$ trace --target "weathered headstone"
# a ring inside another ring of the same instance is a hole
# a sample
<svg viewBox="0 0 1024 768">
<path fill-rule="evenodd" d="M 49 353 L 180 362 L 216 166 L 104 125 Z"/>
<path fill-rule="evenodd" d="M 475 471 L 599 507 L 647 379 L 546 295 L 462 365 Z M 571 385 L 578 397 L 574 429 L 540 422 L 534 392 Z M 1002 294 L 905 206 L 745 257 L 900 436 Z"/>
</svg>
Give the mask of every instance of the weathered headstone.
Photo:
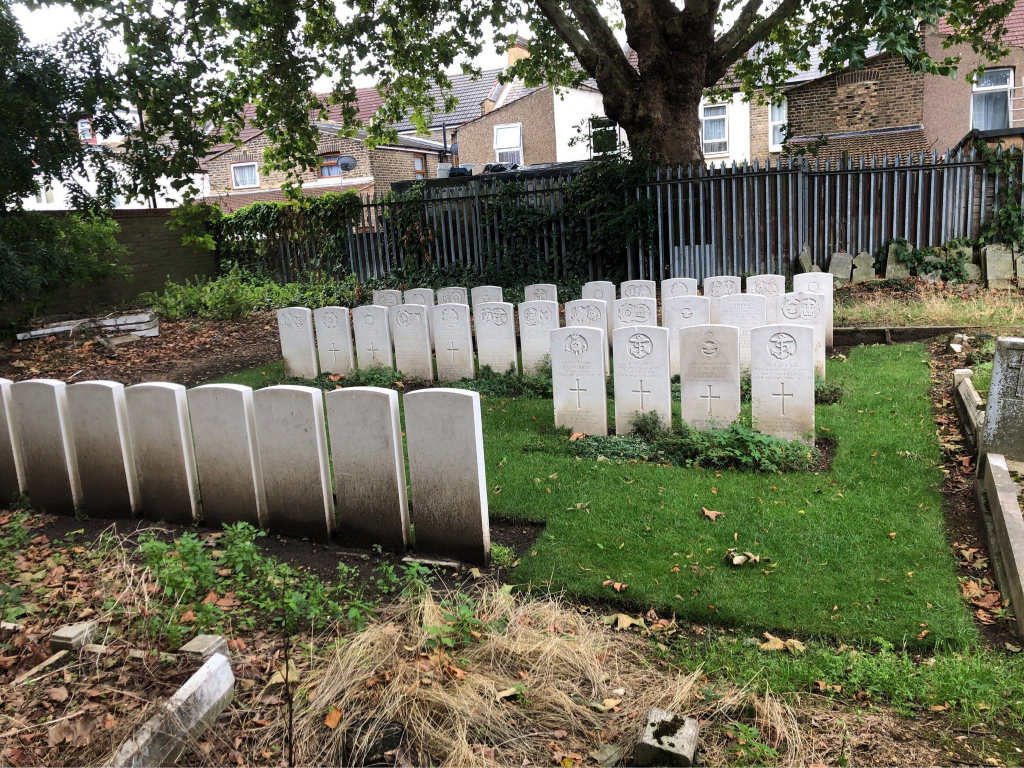
<svg viewBox="0 0 1024 768">
<path fill-rule="evenodd" d="M 556 427 L 564 427 L 574 432 L 603 436 L 608 434 L 606 370 L 603 362 L 607 351 L 604 330 L 598 327 L 577 326 L 559 329 L 551 332 L 554 415 Z"/>
<path fill-rule="evenodd" d="M 785 293 L 786 281 L 784 276 L 773 274 L 762 274 L 746 277 L 746 289 L 748 294 L 760 295 L 766 297 L 766 304 L 767 324 L 774 324 L 776 320 L 776 310 L 778 298 Z"/>
<path fill-rule="evenodd" d="M 680 374 L 680 362 L 679 333 L 682 328 L 710 323 L 710 298 L 694 295 L 687 296 L 662 298 L 662 325 L 669 329 L 670 361 L 670 374 L 675 375 Z"/>
<path fill-rule="evenodd" d="M 557 286 L 553 284 L 533 284 L 525 287 L 524 291 L 525 301 L 529 302 L 534 301 L 553 301 L 557 303 Z"/>
<path fill-rule="evenodd" d="M 814 358 L 815 374 L 826 379 L 826 308 L 827 299 L 823 294 L 802 292 L 786 293 L 779 302 L 779 324 L 793 324 L 813 327 L 814 335 Z"/>
<path fill-rule="evenodd" d="M 312 379 L 318 376 L 317 358 L 311 309 L 300 307 L 287 307 L 277 311 L 280 340 L 286 377 Z"/>
<path fill-rule="evenodd" d="M 899 260 L 899 254 L 901 250 L 901 245 L 896 242 L 891 242 L 888 247 L 887 252 L 885 274 L 886 280 L 898 280 L 905 279 L 910 277 L 910 266 Z M 906 247 L 913 249 L 913 245 L 907 245 Z"/>
<path fill-rule="evenodd" d="M 475 305 L 473 310 L 478 360 L 480 367 L 489 366 L 495 373 L 506 374 L 511 368 L 518 372 L 517 349 L 513 305 L 505 302 L 483 302 Z"/>
<path fill-rule="evenodd" d="M 388 309 L 382 305 L 364 305 L 353 309 L 350 314 L 354 332 L 356 357 L 359 368 L 364 369 L 375 367 L 392 367 L 392 354 L 391 335 L 389 329 Z"/>
<path fill-rule="evenodd" d="M 644 298 L 657 299 L 656 289 L 657 288 L 655 280 L 630 280 L 620 283 L 620 295 L 622 299 L 633 298 Z"/>
<path fill-rule="evenodd" d="M 834 298 L 833 276 L 828 272 L 793 276 L 793 292 L 816 293 L 825 295 L 826 349 L 830 350 L 833 346 Z"/>
<path fill-rule="evenodd" d="M 609 281 L 590 281 L 582 286 L 581 299 L 594 299 L 601 300 L 606 302 L 606 309 L 605 313 L 607 320 L 606 339 L 609 346 L 612 332 L 614 328 L 614 323 L 611 310 L 616 299 L 616 288 L 615 284 Z"/>
<path fill-rule="evenodd" d="M 210 384 L 191 389 L 187 392 L 203 513 L 206 525 L 218 529 L 227 523 L 245 522 L 261 528 L 267 523 L 266 503 L 262 468 L 257 440 L 253 392 L 250 387 L 234 384 Z"/>
<path fill-rule="evenodd" d="M 17 437 L 12 416 L 11 380 L 0 377 L 0 504 L 5 504 L 19 497 L 25 490 L 25 477 L 20 442 Z"/>
<path fill-rule="evenodd" d="M 138 482 L 129 430 L 125 388 L 121 383 L 105 381 L 90 381 L 69 385 L 66 390 L 69 419 L 77 460 L 82 492 L 82 508 L 91 516 L 102 518 L 131 518 L 136 507 L 139 494 Z"/>
<path fill-rule="evenodd" d="M 1009 289 L 1013 287 L 1014 268 L 1013 255 L 1010 249 L 1003 244 L 987 245 L 982 250 L 982 261 L 985 273 L 986 284 L 989 288 L 1002 289 Z"/>
<path fill-rule="evenodd" d="M 996 347 L 980 449 L 985 453 L 1003 454 L 1009 461 L 1024 461 L 1024 338 L 998 338 Z"/>
<path fill-rule="evenodd" d="M 706 277 L 703 282 L 703 296 L 710 298 L 711 323 L 719 323 L 718 314 L 719 301 L 723 296 L 741 293 L 741 281 L 739 277 L 729 276 Z"/>
<path fill-rule="evenodd" d="M 724 296 L 720 299 L 719 314 L 719 322 L 723 325 L 732 326 L 739 329 L 739 356 L 741 369 L 746 370 L 750 368 L 750 333 L 753 328 L 766 325 L 766 296 L 748 293 Z"/>
<path fill-rule="evenodd" d="M 813 443 L 815 423 L 814 358 L 814 329 L 808 326 L 784 325 L 772 325 L 754 329 L 751 334 L 752 348 L 751 384 L 752 388 L 752 427 L 760 432 L 791 440 L 803 440 Z"/>
<path fill-rule="evenodd" d="M 428 311 L 425 314 L 427 321 L 430 347 L 432 351 L 434 347 L 434 331 L 432 317 L 432 307 L 435 306 L 435 295 L 432 289 L 424 288 L 405 290 L 404 298 L 406 304 L 416 304 L 428 307 Z M 390 326 L 393 342 L 396 328 L 393 322 Z"/>
<path fill-rule="evenodd" d="M 387 289 L 385 290 L 373 290 L 373 305 L 388 307 L 397 306 L 404 303 L 402 290 Z"/>
<path fill-rule="evenodd" d="M 343 544 L 357 544 L 368 548 L 377 545 L 392 551 L 403 552 L 410 541 L 409 514 L 398 394 L 395 390 L 372 387 L 351 387 L 328 392 L 325 397 L 337 502 L 337 530 Z"/>
<path fill-rule="evenodd" d="M 334 526 L 334 507 L 325 427 L 323 395 L 319 388 L 282 385 L 268 387 L 254 392 L 256 431 L 267 506 L 267 527 L 272 532 L 327 541 Z"/>
<path fill-rule="evenodd" d="M 656 300 L 652 298 L 627 298 L 618 300 L 614 303 L 613 312 L 614 328 L 631 327 L 640 325 L 657 326 L 657 307 Z"/>
<path fill-rule="evenodd" d="M 669 298 L 690 297 L 699 295 L 698 287 L 699 285 L 697 280 L 693 278 L 672 278 L 661 281 L 661 292 L 662 306 Z"/>
<path fill-rule="evenodd" d="M 550 358 L 550 331 L 559 328 L 559 315 L 557 301 L 544 301 L 538 300 L 521 303 L 518 310 L 522 363 L 524 374 L 536 374 L 538 367 L 545 358 Z"/>
<path fill-rule="evenodd" d="M 740 386 L 739 329 L 731 326 L 703 324 L 680 329 L 677 344 L 679 348 L 681 392 L 681 415 L 684 423 L 697 430 L 722 429 L 738 419 L 741 399 Z"/>
<path fill-rule="evenodd" d="M 435 331 L 437 376 L 439 381 L 455 381 L 475 378 L 474 356 L 471 333 L 470 308 L 466 303 L 438 304 L 433 310 Z"/>
<path fill-rule="evenodd" d="M 798 255 L 798 264 L 800 272 L 807 273 L 815 271 L 820 271 L 820 267 L 814 264 L 813 258 L 809 244 L 804 243 Z"/>
<path fill-rule="evenodd" d="M 853 260 L 853 270 L 852 279 L 854 283 L 860 283 L 869 281 L 875 279 L 874 260 L 870 253 L 860 252 Z"/>
<path fill-rule="evenodd" d="M 144 518 L 189 526 L 197 519 L 199 508 L 198 482 L 191 426 L 185 387 L 179 384 L 157 382 L 133 385 L 125 390 L 129 428 L 138 479 L 139 493 L 137 511 Z"/>
<path fill-rule="evenodd" d="M 472 306 L 474 307 L 480 303 L 503 302 L 503 291 L 501 287 L 490 285 L 488 286 L 478 286 L 471 289 Z"/>
<path fill-rule="evenodd" d="M 608 327 L 609 305 L 606 301 L 599 299 L 582 299 L 578 301 L 566 302 L 564 306 L 566 327 L 589 327 L 604 330 Z M 610 355 L 609 351 L 610 337 L 606 331 L 604 338 L 605 343 L 604 356 L 605 373 L 610 373 Z"/>
<path fill-rule="evenodd" d="M 982 278 L 982 270 L 980 265 L 970 262 L 972 263 L 965 263 L 964 266 L 967 282 L 974 283 L 980 282 Z"/>
<path fill-rule="evenodd" d="M 317 309 L 313 312 L 320 368 L 322 372 L 336 374 L 348 374 L 354 367 L 350 314 L 348 308 L 331 306 Z"/>
<path fill-rule="evenodd" d="M 417 391 L 405 395 L 404 400 L 411 494 L 417 554 L 429 558 L 452 559 L 486 566 L 490 557 L 490 544 L 487 493 L 479 393 L 463 390 L 438 388 Z"/>
<path fill-rule="evenodd" d="M 613 336 L 616 433 L 621 435 L 632 431 L 634 418 L 639 414 L 657 413 L 665 429 L 671 429 L 672 422 L 670 373 L 669 368 L 669 332 L 667 328 L 643 326 L 629 326 L 616 329 Z"/>
<path fill-rule="evenodd" d="M 468 297 L 468 292 L 466 288 L 462 287 L 446 287 L 439 289 L 437 295 L 437 304 L 469 304 Z"/>
<path fill-rule="evenodd" d="M 829 265 L 829 271 L 834 277 L 835 285 L 839 286 L 843 285 L 851 280 L 853 265 L 853 259 L 852 255 L 842 252 L 837 252 L 832 255 Z"/>
<path fill-rule="evenodd" d="M 393 335 L 395 367 L 398 371 L 424 381 L 433 381 L 433 361 L 429 333 L 428 313 L 433 312 L 433 307 L 420 304 L 403 304 L 389 309 L 389 324 Z"/>
</svg>

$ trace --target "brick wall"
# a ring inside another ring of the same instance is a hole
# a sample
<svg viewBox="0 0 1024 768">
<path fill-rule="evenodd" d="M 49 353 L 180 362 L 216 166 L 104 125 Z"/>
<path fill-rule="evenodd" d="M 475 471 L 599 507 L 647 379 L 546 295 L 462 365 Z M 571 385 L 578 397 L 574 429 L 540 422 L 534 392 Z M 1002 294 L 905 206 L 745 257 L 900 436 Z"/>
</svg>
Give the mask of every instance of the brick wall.
<svg viewBox="0 0 1024 768">
<path fill-rule="evenodd" d="M 544 88 L 472 121 L 464 124 L 458 129 L 459 165 L 475 164 L 475 173 L 481 172 L 484 165 L 496 161 L 493 130 L 495 125 L 522 123 L 523 164 L 553 163 L 557 161 L 557 149 L 553 90 Z"/>
<path fill-rule="evenodd" d="M 770 157 L 774 159 L 779 156 L 779 152 L 769 153 L 769 135 L 768 131 L 769 121 L 769 104 L 760 104 L 752 100 L 749 105 L 750 125 L 750 157 L 751 161 L 756 159 L 762 161 Z"/>
<path fill-rule="evenodd" d="M 390 148 L 378 148 L 370 153 L 370 164 L 372 175 L 374 179 L 374 191 L 379 192 L 388 191 L 393 182 L 415 179 L 414 160 L 417 155 L 423 156 L 426 161 L 427 178 L 436 178 L 438 158 L 436 151 L 425 151 L 420 153 Z"/>
</svg>

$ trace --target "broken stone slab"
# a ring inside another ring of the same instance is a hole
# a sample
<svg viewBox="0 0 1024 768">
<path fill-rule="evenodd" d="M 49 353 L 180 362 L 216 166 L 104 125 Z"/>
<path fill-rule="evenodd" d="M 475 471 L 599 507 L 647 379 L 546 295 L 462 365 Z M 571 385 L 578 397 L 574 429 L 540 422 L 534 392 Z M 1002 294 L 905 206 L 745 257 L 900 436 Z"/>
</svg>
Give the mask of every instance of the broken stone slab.
<svg viewBox="0 0 1024 768">
<path fill-rule="evenodd" d="M 954 369 L 954 388 L 958 388 L 960 384 L 963 380 L 973 378 L 973 369 L 963 368 L 963 369 Z"/>
<path fill-rule="evenodd" d="M 63 626 L 51 635 L 49 643 L 51 651 L 70 650 L 77 650 L 92 642 L 99 628 L 95 622 L 82 622 Z"/>
<path fill-rule="evenodd" d="M 899 248 L 899 243 L 893 242 L 888 246 L 885 273 L 886 280 L 907 279 L 910 275 L 910 266 L 900 261 L 898 256 Z M 908 247 L 912 250 L 914 245 L 908 243 Z"/>
<path fill-rule="evenodd" d="M 685 717 L 659 708 L 652 708 L 647 716 L 644 731 L 640 741 L 634 751 L 634 758 L 636 766 L 693 766 L 698 744 L 699 725 L 697 719 Z"/>
<path fill-rule="evenodd" d="M 215 654 L 220 654 L 230 659 L 229 649 L 226 639 L 219 635 L 211 635 L 203 634 L 197 636 L 180 648 L 180 653 L 188 657 L 198 658 L 205 661 Z"/>
<path fill-rule="evenodd" d="M 98 318 L 84 318 L 76 320 L 58 322 L 30 331 L 19 334 L 15 337 L 19 340 L 30 340 L 68 333 L 73 333 L 77 330 L 85 328 L 97 328 L 132 333 L 138 336 L 154 337 L 159 335 L 159 317 L 154 313 L 148 312 L 121 316 Z"/>
<path fill-rule="evenodd" d="M 62 650 L 55 653 L 39 664 L 15 678 L 14 684 L 19 685 L 32 678 L 44 670 L 60 661 L 70 653 L 66 650 Z"/>
<path fill-rule="evenodd" d="M 950 337 L 947 343 L 946 352 L 948 354 L 961 354 L 963 350 L 963 346 L 965 342 L 965 338 L 964 334 L 955 334 Z"/>
<path fill-rule="evenodd" d="M 994 289 L 1009 289 L 1013 287 L 1014 268 L 1012 252 L 1005 245 L 996 244 L 989 245 L 982 249 L 982 258 L 987 286 Z"/>
<path fill-rule="evenodd" d="M 870 254 L 865 252 L 861 252 L 852 260 L 853 268 L 853 272 L 852 279 L 854 283 L 860 283 L 875 279 L 874 260 Z"/>
<path fill-rule="evenodd" d="M 125 335 L 112 337 L 103 337 L 99 338 L 99 343 L 105 347 L 112 350 L 116 350 L 120 347 L 136 342 L 141 340 L 141 336 L 135 333 Z"/>
<path fill-rule="evenodd" d="M 964 269 L 966 274 L 967 282 L 974 283 L 979 282 L 982 277 L 982 270 L 980 265 L 973 263 L 964 263 Z"/>
<path fill-rule="evenodd" d="M 832 255 L 829 266 L 829 270 L 834 276 L 836 286 L 850 282 L 853 268 L 853 257 L 849 254 L 841 252 L 837 252 Z"/>
<path fill-rule="evenodd" d="M 801 272 L 810 272 L 815 270 L 816 266 L 813 262 L 811 251 L 809 244 L 804 243 L 798 255 L 798 263 Z"/>
</svg>

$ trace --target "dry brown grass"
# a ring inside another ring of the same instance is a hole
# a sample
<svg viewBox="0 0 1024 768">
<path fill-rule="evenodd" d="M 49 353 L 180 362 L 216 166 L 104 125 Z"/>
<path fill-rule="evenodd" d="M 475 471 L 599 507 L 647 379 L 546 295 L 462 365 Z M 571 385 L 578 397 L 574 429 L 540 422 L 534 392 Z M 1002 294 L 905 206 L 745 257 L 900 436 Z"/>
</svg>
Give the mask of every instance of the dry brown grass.
<svg viewBox="0 0 1024 768">
<path fill-rule="evenodd" d="M 980 290 L 972 294 L 966 294 L 959 288 L 921 284 L 912 292 L 896 292 L 890 289 L 879 290 L 875 285 L 867 288 L 857 286 L 838 292 L 835 313 L 835 326 L 897 326 L 940 325 L 991 328 L 1007 328 L 1024 324 L 1024 294 L 1017 291 Z"/>
</svg>

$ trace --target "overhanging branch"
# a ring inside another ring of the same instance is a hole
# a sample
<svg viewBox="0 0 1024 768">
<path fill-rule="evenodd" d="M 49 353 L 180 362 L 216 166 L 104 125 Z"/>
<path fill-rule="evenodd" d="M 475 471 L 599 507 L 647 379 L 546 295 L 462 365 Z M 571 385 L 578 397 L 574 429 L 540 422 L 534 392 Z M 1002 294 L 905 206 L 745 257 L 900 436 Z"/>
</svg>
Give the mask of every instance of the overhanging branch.
<svg viewBox="0 0 1024 768">
<path fill-rule="evenodd" d="M 800 7 L 802 0 L 783 0 L 772 13 L 750 24 L 747 29 L 734 39 L 730 39 L 733 29 L 717 41 L 706 69 L 705 86 L 715 85 L 724 75 L 729 67 L 743 56 L 758 42 L 762 40 L 774 29 L 784 22 Z M 746 13 L 749 6 L 759 0 L 749 0 L 740 15 Z M 752 13 L 756 14 L 756 7 Z"/>
</svg>

